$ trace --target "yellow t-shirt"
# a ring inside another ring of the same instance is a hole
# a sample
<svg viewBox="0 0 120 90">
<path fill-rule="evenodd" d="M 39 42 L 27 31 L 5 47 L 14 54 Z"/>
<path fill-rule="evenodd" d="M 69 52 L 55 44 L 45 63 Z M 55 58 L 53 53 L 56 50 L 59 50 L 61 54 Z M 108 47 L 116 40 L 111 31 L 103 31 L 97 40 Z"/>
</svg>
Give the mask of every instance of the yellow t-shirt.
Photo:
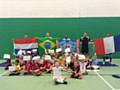
<svg viewBox="0 0 120 90">
<path fill-rule="evenodd" d="M 21 68 L 19 64 L 17 65 L 16 66 L 16 71 L 19 72 L 21 71 Z"/>
<path fill-rule="evenodd" d="M 60 59 L 59 61 L 60 65 L 64 67 L 65 65 L 65 60 L 64 59 Z"/>
</svg>

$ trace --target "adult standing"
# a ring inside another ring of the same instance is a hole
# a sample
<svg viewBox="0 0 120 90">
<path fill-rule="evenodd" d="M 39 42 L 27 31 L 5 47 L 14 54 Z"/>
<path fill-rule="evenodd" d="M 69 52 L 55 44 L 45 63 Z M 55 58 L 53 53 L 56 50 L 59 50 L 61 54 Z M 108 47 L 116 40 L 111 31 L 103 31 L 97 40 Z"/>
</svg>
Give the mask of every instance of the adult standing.
<svg viewBox="0 0 120 90">
<path fill-rule="evenodd" d="M 24 36 L 24 38 L 29 38 L 29 37 L 28 33 L 25 33 Z"/>
<path fill-rule="evenodd" d="M 88 35 L 87 37 L 87 32 L 84 32 L 83 38 L 82 36 L 80 39 L 80 40 L 82 44 L 81 49 L 81 53 L 85 55 L 88 55 L 89 51 L 89 43 L 90 39 Z"/>
<path fill-rule="evenodd" d="M 53 39 L 51 38 L 53 37 L 51 37 L 49 32 L 47 32 L 45 38 Z"/>
<path fill-rule="evenodd" d="M 65 41 L 70 41 L 71 40 L 68 36 L 68 35 L 67 33 L 63 39 Z"/>
<path fill-rule="evenodd" d="M 103 57 L 103 64 L 105 64 L 106 60 L 109 59 L 109 63 L 111 64 L 112 60 L 112 53 L 108 53 L 110 54 L 105 54 Z M 106 37 L 110 37 L 110 33 L 108 31 L 106 34 Z"/>
<path fill-rule="evenodd" d="M 68 36 L 68 34 L 66 34 L 64 38 L 63 39 L 63 40 L 65 43 L 64 49 L 69 48 L 70 48 L 69 41 L 71 40 Z"/>
</svg>

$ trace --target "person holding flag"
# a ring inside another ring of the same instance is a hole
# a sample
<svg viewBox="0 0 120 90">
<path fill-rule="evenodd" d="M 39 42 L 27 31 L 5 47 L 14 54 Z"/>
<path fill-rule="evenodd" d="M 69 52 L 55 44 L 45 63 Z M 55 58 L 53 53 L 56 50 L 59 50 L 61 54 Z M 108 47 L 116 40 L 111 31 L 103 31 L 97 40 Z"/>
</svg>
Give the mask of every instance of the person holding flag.
<svg viewBox="0 0 120 90">
<path fill-rule="evenodd" d="M 56 47 L 56 38 L 51 37 L 49 32 L 47 32 L 45 36 L 46 37 L 37 37 L 38 41 L 38 50 L 39 54 L 44 54 L 40 52 L 43 52 L 46 54 L 49 54 L 49 50 L 57 48 Z"/>
<path fill-rule="evenodd" d="M 64 43 L 65 41 L 65 45 L 64 49 L 69 48 L 70 48 L 70 46 L 68 42 L 71 40 L 68 36 L 68 34 L 66 34 L 64 38 L 63 39 Z"/>
<path fill-rule="evenodd" d="M 108 53 L 108 54 L 103 55 L 103 64 L 105 64 L 106 60 L 110 60 L 108 61 L 111 65 L 112 59 L 112 53 Z M 110 33 L 108 31 L 106 34 L 106 37 L 110 37 Z"/>
<path fill-rule="evenodd" d="M 98 38 L 94 40 L 95 50 L 96 54 L 98 55 L 102 55 L 103 57 L 103 64 L 111 64 L 112 60 L 112 53 L 120 52 L 120 35 L 110 36 L 110 33 L 107 33 L 105 38 Z M 109 63 L 106 63 L 107 62 Z"/>
</svg>

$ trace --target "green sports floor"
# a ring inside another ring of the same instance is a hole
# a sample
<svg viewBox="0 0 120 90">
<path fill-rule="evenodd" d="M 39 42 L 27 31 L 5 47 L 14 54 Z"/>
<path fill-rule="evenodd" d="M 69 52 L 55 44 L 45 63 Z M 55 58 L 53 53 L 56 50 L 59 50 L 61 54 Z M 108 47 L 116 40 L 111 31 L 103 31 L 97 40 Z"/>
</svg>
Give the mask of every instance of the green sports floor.
<svg viewBox="0 0 120 90">
<path fill-rule="evenodd" d="M 82 80 L 72 79 L 68 79 L 68 85 L 54 85 L 52 78 L 52 75 L 50 74 L 45 74 L 41 76 L 38 77 L 34 76 L 8 76 L 5 70 L 1 67 L 0 70 L 0 90 L 120 90 L 120 79 L 112 77 L 113 74 L 117 74 L 120 75 L 120 59 L 115 59 L 114 58 L 113 63 L 119 65 L 118 67 L 101 67 L 100 71 L 97 72 L 93 71 L 89 72 L 89 74 L 85 76 L 84 75 Z M 64 72 L 64 76 L 66 76 L 69 74 L 66 72 Z M 0 61 L 1 63 L 2 61 L 2 60 Z"/>
</svg>

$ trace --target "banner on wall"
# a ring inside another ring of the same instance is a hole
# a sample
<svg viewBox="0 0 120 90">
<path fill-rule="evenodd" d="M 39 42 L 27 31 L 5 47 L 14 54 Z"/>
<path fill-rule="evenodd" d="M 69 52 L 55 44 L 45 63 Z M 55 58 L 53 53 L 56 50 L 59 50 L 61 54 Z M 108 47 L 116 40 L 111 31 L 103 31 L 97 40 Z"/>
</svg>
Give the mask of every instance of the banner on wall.
<svg viewBox="0 0 120 90">
<path fill-rule="evenodd" d="M 57 40 L 57 48 L 62 48 L 64 51 L 66 48 L 70 48 L 72 52 L 81 52 L 79 51 L 80 49 L 80 40 Z"/>
</svg>

